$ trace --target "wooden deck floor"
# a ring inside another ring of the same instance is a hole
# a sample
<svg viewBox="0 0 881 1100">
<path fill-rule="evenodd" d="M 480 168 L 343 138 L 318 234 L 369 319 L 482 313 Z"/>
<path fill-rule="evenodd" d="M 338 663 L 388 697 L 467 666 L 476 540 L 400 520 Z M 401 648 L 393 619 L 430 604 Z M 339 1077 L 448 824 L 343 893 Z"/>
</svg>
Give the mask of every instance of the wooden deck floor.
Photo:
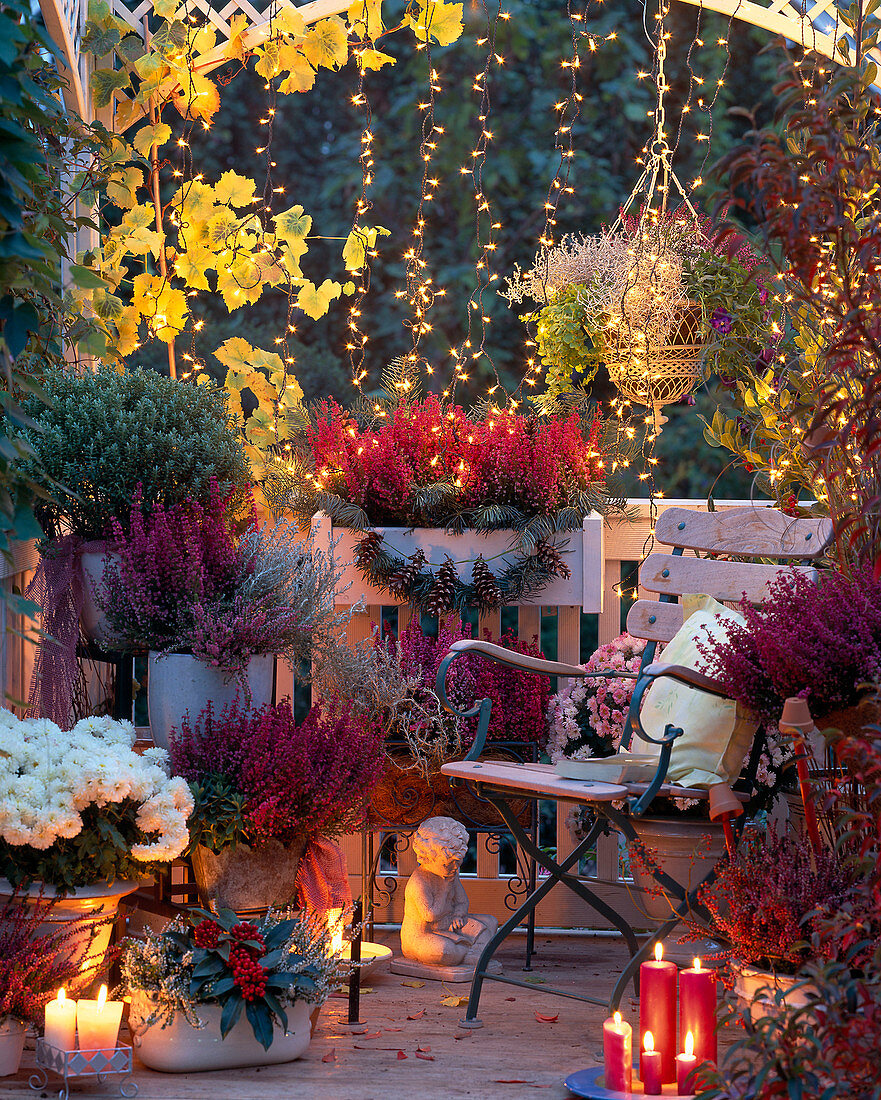
<svg viewBox="0 0 881 1100">
<path fill-rule="evenodd" d="M 139 1100 L 328 1100 L 441 1100 L 463 1097 L 497 1100 L 538 1095 L 557 1100 L 570 1096 L 562 1083 L 569 1073 L 597 1065 L 601 1059 L 603 1009 L 572 1000 L 542 995 L 543 983 L 605 997 L 627 954 L 620 940 L 610 937 L 585 937 L 539 934 L 533 972 L 523 974 L 523 938 L 513 937 L 499 955 L 507 975 L 533 980 L 535 989 L 524 990 L 498 983 L 487 983 L 481 1002 L 482 1030 L 464 1031 L 457 1025 L 465 1009 L 440 1004 L 448 994 L 467 995 L 468 986 L 445 987 L 429 981 L 420 989 L 404 984 L 410 980 L 387 973 L 372 979 L 362 999 L 362 1020 L 370 1025 L 367 1035 L 353 1035 L 338 1027 L 346 1018 L 346 1000 L 337 996 L 326 1002 L 311 1045 L 304 1059 L 281 1066 L 176 1076 L 153 1073 L 135 1064 Z M 27 1087 L 34 1051 L 26 1050 L 21 1071 L 16 1077 L 0 1079 L 0 1096 L 5 1100 L 56 1096 L 52 1083 L 39 1094 Z M 117 1095 L 113 1086 L 98 1087 L 85 1081 L 72 1086 L 71 1096 L 83 1100 Z M 637 1002 L 627 998 L 622 1008 L 632 1022 L 637 1018 Z M 397 947 L 395 934 L 377 933 L 377 938 Z M 536 1020 L 536 1014 L 558 1018 L 553 1023 Z"/>
</svg>

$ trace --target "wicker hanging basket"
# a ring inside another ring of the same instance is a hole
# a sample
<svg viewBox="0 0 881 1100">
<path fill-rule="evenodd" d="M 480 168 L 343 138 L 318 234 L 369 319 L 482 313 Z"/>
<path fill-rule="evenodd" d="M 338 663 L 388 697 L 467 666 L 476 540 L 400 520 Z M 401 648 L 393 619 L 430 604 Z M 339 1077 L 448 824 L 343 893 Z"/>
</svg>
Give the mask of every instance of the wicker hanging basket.
<svg viewBox="0 0 881 1100">
<path fill-rule="evenodd" d="M 611 380 L 624 399 L 653 409 L 657 429 L 666 419 L 659 414 L 662 406 L 678 401 L 703 380 L 703 360 L 706 337 L 702 321 L 702 311 L 699 303 L 689 303 L 675 320 L 668 339 L 660 339 L 655 333 L 625 324 L 609 333 L 605 340 L 605 361 Z"/>
</svg>

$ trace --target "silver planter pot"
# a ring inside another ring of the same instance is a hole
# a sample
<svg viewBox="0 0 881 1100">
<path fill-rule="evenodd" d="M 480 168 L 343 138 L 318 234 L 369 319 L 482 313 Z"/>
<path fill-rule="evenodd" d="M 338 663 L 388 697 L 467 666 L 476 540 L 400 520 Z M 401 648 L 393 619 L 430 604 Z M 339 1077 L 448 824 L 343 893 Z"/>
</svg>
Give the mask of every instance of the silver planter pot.
<svg viewBox="0 0 881 1100">
<path fill-rule="evenodd" d="M 277 839 L 271 839 L 264 845 L 255 848 L 243 843 L 216 853 L 199 844 L 192 852 L 192 865 L 202 904 L 209 908 L 228 908 L 237 912 L 250 913 L 264 911 L 268 908 L 283 906 L 293 902 L 297 872 L 309 839 L 305 836 L 288 845 L 282 845 Z"/>
</svg>

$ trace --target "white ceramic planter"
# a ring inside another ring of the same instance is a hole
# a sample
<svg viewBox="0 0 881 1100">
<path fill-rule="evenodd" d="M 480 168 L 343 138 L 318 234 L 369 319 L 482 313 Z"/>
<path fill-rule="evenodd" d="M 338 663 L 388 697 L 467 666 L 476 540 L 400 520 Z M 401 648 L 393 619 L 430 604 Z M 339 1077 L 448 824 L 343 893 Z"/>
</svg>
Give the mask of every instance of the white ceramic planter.
<svg viewBox="0 0 881 1100">
<path fill-rule="evenodd" d="M 469 530 L 457 535 L 433 528 L 378 527 L 388 548 L 407 558 L 421 548 L 428 562 L 436 569 L 450 556 L 457 564 L 457 570 L 462 581 L 471 581 L 474 560 L 481 554 L 497 576 L 516 557 L 511 548 L 517 536 L 515 531 L 504 530 L 486 533 Z M 566 545 L 561 556 L 572 573 L 568 579 L 556 578 L 527 602 L 539 606 L 580 606 L 587 612 L 602 611 L 604 558 L 603 545 L 603 517 L 592 512 L 583 522 L 582 529 L 557 535 L 550 541 L 557 546 Z M 328 551 L 331 544 L 335 544 L 333 555 L 340 572 L 337 589 L 339 604 L 353 604 L 361 600 L 366 604 L 392 605 L 407 603 L 368 583 L 354 562 L 354 552 L 363 533 L 347 528 L 333 528 L 328 516 L 320 512 L 313 518 L 312 527 L 316 548 Z"/>
<path fill-rule="evenodd" d="M 255 1037 L 244 1012 L 225 1039 L 220 1034 L 221 1005 L 198 1005 L 197 1017 L 207 1025 L 202 1029 L 193 1028 L 181 1015 L 176 1015 L 168 1027 L 163 1028 L 158 1024 L 145 1029 L 144 1024 L 149 1017 L 153 1006 L 148 994 L 136 993 L 132 996 L 129 1021 L 133 1036 L 133 1046 L 138 1057 L 147 1068 L 161 1072 L 182 1073 L 276 1064 L 292 1061 L 302 1056 L 311 1041 L 310 1012 L 315 1009 L 300 1000 L 286 1010 L 289 1030 L 284 1034 L 276 1028 L 270 1049 L 264 1050 Z"/>
<path fill-rule="evenodd" d="M 149 656 L 148 679 L 148 704 L 149 720 L 154 744 L 167 749 L 171 728 L 180 728 L 181 718 L 188 712 L 191 723 L 196 720 L 210 700 L 217 714 L 238 695 L 243 706 L 249 704 L 236 677 L 226 679 L 224 671 L 203 664 L 190 655 L 180 654 L 159 655 L 151 651 Z M 257 709 L 272 701 L 275 658 L 271 653 L 251 658 L 247 673 L 251 693 L 250 708 Z"/>
<path fill-rule="evenodd" d="M 10 1076 L 18 1072 L 24 1047 L 26 1027 L 24 1023 L 11 1017 L 6 1017 L 0 1023 L 0 1077 Z"/>
<path fill-rule="evenodd" d="M 801 981 L 794 976 L 778 975 L 752 967 L 739 965 L 737 960 L 731 960 L 731 966 L 734 973 L 734 989 L 740 999 L 749 1004 L 757 1003 L 771 1011 L 776 1011 L 778 1005 L 777 994 L 782 992 L 785 1005 L 791 1009 L 797 1009 L 809 1004 L 816 992 L 816 988 L 809 984 L 800 984 L 799 988 L 794 988 Z"/>
<path fill-rule="evenodd" d="M 120 556 L 113 552 L 88 551 L 81 554 L 79 559 L 82 572 L 83 588 L 83 603 L 79 619 L 86 639 L 94 642 L 109 650 L 119 643 L 119 636 L 112 632 L 108 625 L 106 615 L 99 605 L 97 594 L 102 588 L 105 564 L 105 558 L 118 561 Z"/>
<path fill-rule="evenodd" d="M 115 915 L 121 898 L 135 891 L 139 884 L 133 881 L 120 880 L 109 884 L 101 883 L 77 888 L 72 892 L 58 899 L 45 920 L 40 923 L 40 930 L 48 931 L 78 918 L 89 918 L 81 932 L 69 942 L 70 956 L 84 968 L 101 965 L 109 943 L 113 922 L 107 919 Z M 18 897 L 27 904 L 33 905 L 42 897 L 43 901 L 58 897 L 57 890 L 46 884 L 34 884 L 28 890 L 19 890 Z M 13 895 L 14 887 L 5 879 L 0 879 L 0 904 Z M 98 924 L 94 940 L 89 944 L 90 926 Z"/>
<path fill-rule="evenodd" d="M 723 853 L 725 845 L 723 829 L 720 823 L 682 818 L 637 818 L 632 819 L 633 827 L 661 870 L 690 892 L 705 880 Z M 652 919 L 658 922 L 669 920 L 674 913 L 666 894 L 659 893 L 659 886 L 653 877 L 632 865 L 633 884 L 642 889 L 640 905 Z M 719 944 L 709 940 L 677 943 L 689 930 L 680 922 L 664 940 L 664 956 L 671 961 L 690 964 L 693 956 L 705 956 L 720 950 Z"/>
</svg>

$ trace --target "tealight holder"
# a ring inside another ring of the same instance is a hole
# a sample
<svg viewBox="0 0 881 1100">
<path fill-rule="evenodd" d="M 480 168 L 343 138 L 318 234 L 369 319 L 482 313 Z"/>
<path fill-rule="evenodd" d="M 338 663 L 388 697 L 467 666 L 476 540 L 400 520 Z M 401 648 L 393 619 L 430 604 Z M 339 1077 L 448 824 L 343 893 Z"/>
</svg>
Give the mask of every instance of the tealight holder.
<svg viewBox="0 0 881 1100">
<path fill-rule="evenodd" d="M 103 1085 L 109 1078 L 118 1077 L 117 1086 L 120 1095 L 126 1098 L 136 1097 L 139 1085 L 132 1080 L 133 1064 L 132 1046 L 120 1045 L 111 1050 L 62 1050 L 47 1043 L 42 1039 L 37 1039 L 35 1047 L 37 1070 L 29 1079 L 30 1089 L 40 1091 L 47 1087 L 50 1072 L 62 1078 L 62 1085 L 58 1093 L 59 1100 L 69 1100 L 70 1079 L 93 1076 Z"/>
<path fill-rule="evenodd" d="M 565 1079 L 565 1086 L 573 1095 L 590 1100 L 631 1100 L 635 1097 L 645 1096 L 644 1086 L 637 1076 L 637 1065 L 634 1066 L 632 1091 L 627 1093 L 606 1089 L 604 1085 L 604 1068 L 598 1067 L 577 1071 Z M 675 1083 L 662 1085 L 661 1100 L 691 1100 L 692 1093 L 685 1097 L 679 1094 Z"/>
</svg>

